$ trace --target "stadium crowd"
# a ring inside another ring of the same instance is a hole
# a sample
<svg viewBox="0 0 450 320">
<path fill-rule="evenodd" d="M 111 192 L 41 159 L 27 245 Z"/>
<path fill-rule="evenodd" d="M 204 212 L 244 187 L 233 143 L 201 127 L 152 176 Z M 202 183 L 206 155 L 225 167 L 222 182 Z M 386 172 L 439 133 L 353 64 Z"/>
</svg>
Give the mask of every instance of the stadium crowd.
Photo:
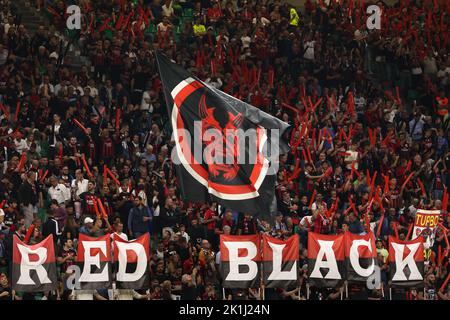
<svg viewBox="0 0 450 320">
<path fill-rule="evenodd" d="M 442 206 L 445 189 L 450 183 L 450 169 L 448 101 L 450 65 L 448 54 L 448 4 L 444 1 L 400 1 L 393 6 L 375 2 L 382 10 L 381 30 L 367 30 L 365 9 L 371 2 L 349 1 L 308 1 L 299 9 L 280 0 L 215 1 L 211 0 L 141 0 L 133 1 L 89 0 L 36 2 L 36 8 L 50 20 L 50 27 L 41 26 L 31 35 L 20 22 L 20 10 L 10 0 L 2 0 L 0 16 L 0 155 L 1 159 L 0 188 L 0 299 L 75 299 L 78 295 L 65 287 L 66 271 L 75 262 L 78 235 L 82 233 L 94 237 L 113 232 L 125 239 L 133 239 L 149 231 L 152 239 L 151 281 L 149 290 L 136 290 L 130 295 L 136 299 L 261 299 L 261 291 L 254 289 L 221 291 L 218 248 L 220 234 L 252 234 L 264 232 L 283 239 L 298 233 L 300 237 L 299 285 L 293 288 L 265 289 L 265 299 L 340 299 L 343 288 L 307 291 L 307 264 L 306 251 L 308 230 L 331 235 L 345 232 L 362 233 L 371 228 L 377 235 L 377 252 L 384 290 L 373 290 L 349 284 L 349 299 L 387 299 L 387 239 L 390 234 L 405 240 L 418 208 L 442 210 L 441 225 L 450 229 L 450 217 Z M 215 203 L 191 203 L 181 197 L 170 155 L 174 144 L 164 98 L 152 51 L 160 48 L 171 58 L 204 81 L 292 124 L 291 151 L 281 157 L 276 190 L 279 213 L 273 221 L 256 221 L 249 215 L 222 208 Z M 57 264 L 61 283 L 59 291 L 39 294 L 12 292 L 10 285 L 13 234 L 23 238 L 32 224 L 34 229 L 28 241 L 36 244 L 52 233 L 57 241 Z M 393 290 L 394 299 L 450 300 L 450 285 L 438 290 L 450 271 L 446 241 L 447 234 L 436 227 L 435 242 L 426 249 L 425 290 Z M 79 4 L 82 14 L 81 31 L 67 31 L 65 9 L 71 3 Z M 64 47 L 60 48 L 61 39 L 89 58 L 91 64 L 74 69 Z M 95 214 L 94 197 L 100 198 L 107 212 L 107 217 Z M 97 290 L 90 299 L 111 299 L 111 292 Z M 111 172 L 105 180 L 105 167 Z"/>
</svg>

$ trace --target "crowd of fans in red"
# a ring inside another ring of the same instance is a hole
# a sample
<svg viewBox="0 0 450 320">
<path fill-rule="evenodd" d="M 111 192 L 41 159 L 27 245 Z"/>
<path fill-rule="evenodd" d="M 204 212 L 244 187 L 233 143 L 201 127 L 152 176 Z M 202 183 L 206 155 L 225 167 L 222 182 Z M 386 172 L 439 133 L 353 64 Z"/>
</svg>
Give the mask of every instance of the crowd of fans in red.
<svg viewBox="0 0 450 320">
<path fill-rule="evenodd" d="M 50 18 L 52 28 L 40 26 L 35 34 L 29 34 L 20 21 L 20 10 L 10 0 L 1 2 L 0 73 L 1 114 L 0 127 L 1 160 L 0 209 L 0 299 L 71 299 L 74 293 L 63 286 L 67 268 L 75 262 L 78 233 L 83 233 L 94 237 L 113 232 L 126 239 L 133 239 L 146 232 L 152 235 L 151 281 L 149 290 L 133 294 L 136 299 L 262 299 L 258 289 L 222 291 L 217 253 L 220 233 L 249 234 L 265 232 L 277 237 L 286 238 L 296 233 L 300 235 L 299 288 L 265 289 L 265 299 L 306 299 L 306 248 L 308 230 L 331 235 L 345 232 L 362 233 L 371 228 L 376 234 L 383 290 L 369 290 L 362 286 L 349 285 L 349 299 L 387 299 L 387 237 L 393 234 L 404 240 L 418 208 L 442 210 L 442 225 L 449 229 L 450 219 L 446 209 L 442 207 L 450 177 L 448 102 L 450 63 L 448 55 L 448 4 L 444 1 L 400 1 L 392 7 L 376 2 L 382 11 L 381 30 L 367 30 L 365 9 L 371 1 L 319 1 L 319 5 L 308 0 L 303 8 L 295 8 L 281 0 L 225 1 L 204 0 L 72 1 L 81 7 L 83 28 L 79 32 L 65 30 L 67 0 L 37 5 Z M 174 144 L 160 83 L 151 51 L 161 48 L 168 56 L 204 81 L 292 124 L 291 153 L 281 156 L 276 190 L 279 213 L 273 221 L 256 221 L 249 215 L 222 208 L 213 203 L 194 204 L 181 197 L 170 155 Z M 34 294 L 12 292 L 9 281 L 13 234 L 24 239 L 31 225 L 35 228 L 27 236 L 28 243 L 37 243 L 51 233 L 56 239 L 61 288 L 57 292 Z M 436 229 L 436 238 L 432 247 L 426 250 L 425 290 L 395 290 L 395 299 L 450 299 L 449 286 L 439 290 L 449 271 L 447 245 L 443 229 Z M 60 41 L 89 57 L 91 65 L 75 70 Z M 342 288 L 310 291 L 309 299 L 340 299 Z M 94 201 L 98 197 L 103 204 L 107 215 L 97 214 Z M 93 295 L 97 299 L 108 299 L 108 292 L 99 290 Z"/>
</svg>

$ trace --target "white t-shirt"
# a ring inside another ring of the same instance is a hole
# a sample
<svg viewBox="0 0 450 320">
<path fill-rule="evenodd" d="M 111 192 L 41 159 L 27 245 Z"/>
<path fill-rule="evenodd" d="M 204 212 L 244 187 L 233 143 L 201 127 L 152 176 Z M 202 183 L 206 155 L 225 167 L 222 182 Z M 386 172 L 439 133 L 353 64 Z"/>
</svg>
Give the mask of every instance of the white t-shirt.
<svg viewBox="0 0 450 320">
<path fill-rule="evenodd" d="M 140 110 L 150 111 L 148 112 L 152 113 L 153 111 L 153 106 L 151 102 L 149 103 L 146 102 L 146 100 L 152 101 L 150 96 L 149 91 L 144 91 L 142 98 Z"/>
<path fill-rule="evenodd" d="M 28 150 L 28 146 L 25 139 L 23 139 L 19 140 L 19 141 L 15 139 L 14 142 L 16 151 L 19 153 L 21 153 L 25 150 Z"/>
<path fill-rule="evenodd" d="M 69 201 L 71 198 L 71 193 L 69 188 L 68 188 L 63 184 L 57 184 L 57 186 L 55 187 L 51 186 L 48 190 L 49 197 L 53 200 L 55 200 L 60 204 L 64 203 L 65 201 Z"/>
<path fill-rule="evenodd" d="M 241 37 L 242 47 L 243 49 L 248 48 L 249 48 L 251 42 L 251 38 L 248 36 L 243 36 Z"/>
<path fill-rule="evenodd" d="M 127 234 L 123 233 L 123 232 L 119 234 L 120 233 L 115 232 L 113 234 L 112 232 L 110 236 L 112 240 L 113 238 L 114 240 L 114 235 L 116 235 L 122 239 L 126 241 L 128 241 L 128 237 Z"/>
<path fill-rule="evenodd" d="M 80 182 L 75 179 L 73 181 L 72 179 L 71 187 L 73 188 L 77 188 L 76 191 L 76 196 L 78 196 L 83 193 L 88 191 L 88 182 L 90 182 L 86 179 L 84 179 Z"/>
<path fill-rule="evenodd" d="M 169 5 L 168 8 L 166 4 L 163 5 L 161 9 L 162 9 L 162 15 L 165 16 L 170 17 L 174 12 L 173 5 L 172 7 L 172 3 L 171 1 Z"/>
<path fill-rule="evenodd" d="M 306 50 L 304 54 L 304 58 L 308 60 L 314 60 L 315 55 L 314 51 L 315 41 L 309 41 L 304 44 L 304 47 Z"/>
</svg>

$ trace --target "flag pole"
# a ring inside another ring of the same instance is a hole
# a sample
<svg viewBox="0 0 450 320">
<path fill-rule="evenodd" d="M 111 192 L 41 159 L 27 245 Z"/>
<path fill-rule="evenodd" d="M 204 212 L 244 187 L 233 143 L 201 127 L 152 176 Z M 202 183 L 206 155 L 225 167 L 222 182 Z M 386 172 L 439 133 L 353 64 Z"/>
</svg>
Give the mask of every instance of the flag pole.
<svg viewBox="0 0 450 320">
<path fill-rule="evenodd" d="M 307 300 L 309 300 L 310 294 L 310 290 L 309 283 L 306 284 L 307 292 Z"/>
</svg>

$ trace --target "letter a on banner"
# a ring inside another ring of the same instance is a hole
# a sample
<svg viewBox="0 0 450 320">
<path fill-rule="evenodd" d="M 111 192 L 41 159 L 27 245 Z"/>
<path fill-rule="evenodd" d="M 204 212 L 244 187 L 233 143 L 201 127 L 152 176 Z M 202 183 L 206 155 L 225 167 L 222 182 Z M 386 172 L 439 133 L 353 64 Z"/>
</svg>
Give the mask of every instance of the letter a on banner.
<svg viewBox="0 0 450 320">
<path fill-rule="evenodd" d="M 13 255 L 12 278 L 12 286 L 13 290 L 24 292 L 39 292 L 56 290 L 57 286 L 57 278 L 54 247 L 53 236 L 49 235 L 46 239 L 35 245 L 27 245 L 21 241 L 18 237 L 14 235 L 13 242 Z"/>
<path fill-rule="evenodd" d="M 326 235 L 310 232 L 308 234 L 308 269 L 310 284 L 315 287 L 334 287 L 342 284 L 344 279 L 343 277 L 344 271 L 344 235 Z"/>
<path fill-rule="evenodd" d="M 150 244 L 150 239 L 149 232 L 136 239 L 131 241 L 125 241 L 114 233 L 114 261 L 116 265 L 116 281 L 118 289 L 147 289 L 149 284 L 148 263 L 150 256 L 149 252 Z"/>
<path fill-rule="evenodd" d="M 371 232 L 362 236 L 347 232 L 344 234 L 345 240 L 345 256 L 347 275 L 347 280 L 355 282 L 366 282 L 368 277 L 374 274 L 377 255 L 375 244 L 374 234 Z"/>
<path fill-rule="evenodd" d="M 259 235 L 232 236 L 224 235 L 220 235 L 220 242 L 221 266 L 221 272 L 223 280 L 223 287 L 228 288 L 255 288 L 259 287 L 260 283 L 259 265 L 261 261 L 260 246 L 260 239 Z"/>
<path fill-rule="evenodd" d="M 391 236 L 389 238 L 389 252 L 390 274 L 390 279 L 393 287 L 423 287 L 424 263 L 424 255 L 423 238 L 419 237 L 411 241 L 401 241 Z"/>
<path fill-rule="evenodd" d="M 298 275 L 297 268 L 299 256 L 299 240 L 298 235 L 294 235 L 285 241 L 265 235 L 263 235 L 263 282 L 267 288 L 273 288 L 297 286 Z"/>
<path fill-rule="evenodd" d="M 111 243 L 109 234 L 98 238 L 89 237 L 81 233 L 79 236 L 78 248 L 77 263 L 81 270 L 81 275 L 79 281 L 82 290 L 106 289 L 110 287 L 111 281 Z"/>
</svg>

